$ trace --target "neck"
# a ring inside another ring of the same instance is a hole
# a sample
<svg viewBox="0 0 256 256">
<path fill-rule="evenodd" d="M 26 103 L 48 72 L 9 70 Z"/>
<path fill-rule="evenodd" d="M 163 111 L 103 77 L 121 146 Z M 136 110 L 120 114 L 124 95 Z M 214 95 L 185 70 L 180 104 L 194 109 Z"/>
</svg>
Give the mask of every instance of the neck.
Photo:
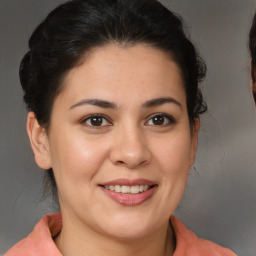
<svg viewBox="0 0 256 256">
<path fill-rule="evenodd" d="M 124 239 L 118 239 L 111 237 L 106 236 L 89 229 L 82 232 L 78 229 L 72 227 L 64 224 L 61 232 L 55 241 L 56 245 L 62 254 L 64 256 L 78 255 L 81 256 L 128 256 L 156 256 L 154 255 L 163 256 L 169 256 L 173 255 L 175 248 L 175 238 L 174 233 L 170 225 L 167 223 L 153 234 L 146 237 L 139 238 L 126 240 Z"/>
</svg>

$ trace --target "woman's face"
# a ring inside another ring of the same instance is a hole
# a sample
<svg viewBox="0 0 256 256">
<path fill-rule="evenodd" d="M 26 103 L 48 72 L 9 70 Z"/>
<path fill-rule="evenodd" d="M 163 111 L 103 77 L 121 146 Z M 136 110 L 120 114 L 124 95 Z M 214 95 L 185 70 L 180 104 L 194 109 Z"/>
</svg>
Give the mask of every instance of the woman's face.
<svg viewBox="0 0 256 256">
<path fill-rule="evenodd" d="M 169 218 L 179 203 L 183 194 L 190 166 L 194 163 L 199 122 L 193 127 L 191 133 L 186 104 L 186 97 L 183 83 L 179 68 L 166 53 L 148 46 L 140 45 L 129 47 L 123 47 L 115 45 L 108 45 L 94 50 L 83 64 L 70 71 L 64 83 L 64 89 L 61 94 L 57 96 L 53 106 L 50 128 L 46 137 L 45 145 L 47 152 L 44 159 L 49 167 L 53 168 L 57 184 L 60 204 L 64 221 L 70 225 L 82 230 L 92 230 L 105 235 L 123 238 L 132 238 L 145 236 L 166 226 Z"/>
</svg>

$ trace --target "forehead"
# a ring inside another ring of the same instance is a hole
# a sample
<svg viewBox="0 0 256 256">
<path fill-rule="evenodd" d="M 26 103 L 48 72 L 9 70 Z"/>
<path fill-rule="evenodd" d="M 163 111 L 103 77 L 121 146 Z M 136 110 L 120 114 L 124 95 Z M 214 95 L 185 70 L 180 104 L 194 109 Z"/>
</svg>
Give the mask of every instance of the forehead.
<svg viewBox="0 0 256 256">
<path fill-rule="evenodd" d="M 143 101 L 143 97 L 148 98 L 168 96 L 166 94 L 177 97 L 181 101 L 185 96 L 184 86 L 179 67 L 172 59 L 170 54 L 149 46 L 140 44 L 133 46 L 108 45 L 93 49 L 81 65 L 74 68 L 68 73 L 64 82 L 64 87 L 63 94 L 69 95 L 74 101 L 83 96 L 107 98 L 111 97 L 112 102 L 114 95 L 117 101 L 121 99 L 125 96 L 133 96 L 135 101 L 138 97 Z"/>
</svg>

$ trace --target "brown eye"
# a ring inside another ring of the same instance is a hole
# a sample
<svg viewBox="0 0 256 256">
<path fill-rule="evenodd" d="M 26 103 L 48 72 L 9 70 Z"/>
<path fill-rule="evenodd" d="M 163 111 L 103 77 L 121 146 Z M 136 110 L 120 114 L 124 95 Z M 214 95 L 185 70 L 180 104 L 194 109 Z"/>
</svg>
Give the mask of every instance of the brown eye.
<svg viewBox="0 0 256 256">
<path fill-rule="evenodd" d="M 152 118 L 152 123 L 155 125 L 163 125 L 165 121 L 165 118 L 162 116 L 156 116 Z"/>
<path fill-rule="evenodd" d="M 93 115 L 91 116 L 86 118 L 82 123 L 83 123 L 88 126 L 95 127 L 100 127 L 110 125 L 110 123 L 107 119 L 102 116 L 98 115 Z"/>
<path fill-rule="evenodd" d="M 103 122 L 103 121 L 102 117 L 92 117 L 90 121 L 91 125 L 94 126 L 101 126 Z"/>
<path fill-rule="evenodd" d="M 163 126 L 172 124 L 176 123 L 174 118 L 168 115 L 164 114 L 159 114 L 155 115 L 149 119 L 146 123 L 146 125 L 159 126 Z"/>
</svg>

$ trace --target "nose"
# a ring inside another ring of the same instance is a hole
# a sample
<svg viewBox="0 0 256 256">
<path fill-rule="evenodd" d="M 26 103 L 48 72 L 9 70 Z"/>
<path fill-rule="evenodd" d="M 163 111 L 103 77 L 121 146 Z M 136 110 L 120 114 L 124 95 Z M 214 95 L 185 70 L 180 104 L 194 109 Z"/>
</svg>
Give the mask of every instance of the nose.
<svg viewBox="0 0 256 256">
<path fill-rule="evenodd" d="M 130 169 L 135 169 L 147 165 L 150 161 L 151 157 L 151 153 L 149 149 L 146 137 L 139 129 L 120 129 L 115 135 L 113 141 L 109 156 L 111 162 L 115 165 L 125 166 Z"/>
</svg>

